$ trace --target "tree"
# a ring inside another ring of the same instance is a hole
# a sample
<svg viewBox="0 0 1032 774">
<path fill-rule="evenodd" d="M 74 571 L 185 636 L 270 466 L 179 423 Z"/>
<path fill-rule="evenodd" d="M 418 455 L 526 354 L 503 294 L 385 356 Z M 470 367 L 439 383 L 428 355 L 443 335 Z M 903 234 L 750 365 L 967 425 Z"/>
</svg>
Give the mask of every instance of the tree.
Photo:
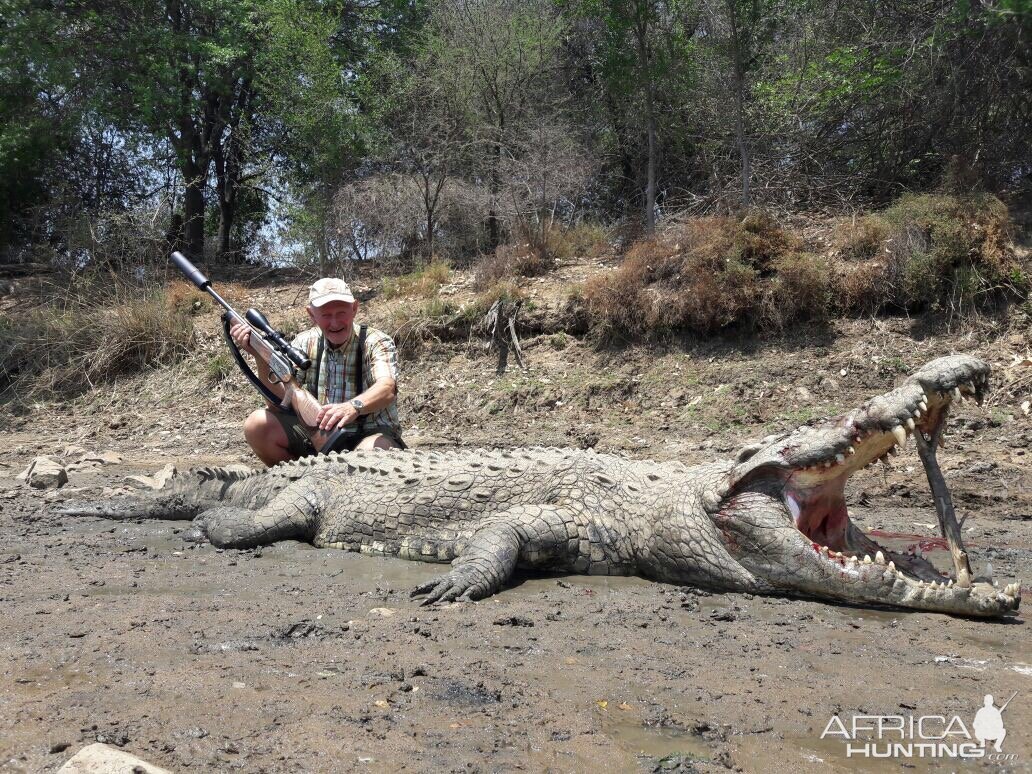
<svg viewBox="0 0 1032 774">
<path fill-rule="evenodd" d="M 480 168 L 473 171 L 486 177 L 490 196 L 487 224 L 489 245 L 492 249 L 501 244 L 503 227 L 499 204 L 503 183 L 503 166 L 516 149 L 516 140 L 531 118 L 550 108 L 555 97 L 554 81 L 557 53 L 565 25 L 546 0 L 448 0 L 434 7 L 423 44 L 428 56 L 448 83 L 462 84 L 460 93 L 469 97 L 463 112 L 469 117 L 470 142 L 476 150 Z"/>
<path fill-rule="evenodd" d="M 645 171 L 643 218 L 648 234 L 655 229 L 662 141 L 685 130 L 673 117 L 680 114 L 678 107 L 686 102 L 686 93 L 692 79 L 694 52 L 693 37 L 697 23 L 693 6 L 686 0 L 581 0 L 570 4 L 572 11 L 590 24 L 595 42 L 590 48 L 595 78 L 623 159 L 624 177 L 637 180 L 637 160 L 621 138 L 626 126 L 643 138 Z"/>
</svg>

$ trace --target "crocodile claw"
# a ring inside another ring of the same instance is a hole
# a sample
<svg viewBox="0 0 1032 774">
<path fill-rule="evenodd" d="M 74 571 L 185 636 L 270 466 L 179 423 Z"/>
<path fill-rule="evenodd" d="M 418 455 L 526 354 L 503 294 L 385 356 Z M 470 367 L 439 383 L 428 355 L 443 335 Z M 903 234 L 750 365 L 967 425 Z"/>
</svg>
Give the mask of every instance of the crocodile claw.
<svg viewBox="0 0 1032 774">
<path fill-rule="evenodd" d="M 494 590 L 489 582 L 479 573 L 468 568 L 457 568 L 445 574 L 434 578 L 415 587 L 409 597 L 427 596 L 420 601 L 421 606 L 427 606 L 438 602 L 469 601 L 482 598 L 491 594 Z"/>
</svg>

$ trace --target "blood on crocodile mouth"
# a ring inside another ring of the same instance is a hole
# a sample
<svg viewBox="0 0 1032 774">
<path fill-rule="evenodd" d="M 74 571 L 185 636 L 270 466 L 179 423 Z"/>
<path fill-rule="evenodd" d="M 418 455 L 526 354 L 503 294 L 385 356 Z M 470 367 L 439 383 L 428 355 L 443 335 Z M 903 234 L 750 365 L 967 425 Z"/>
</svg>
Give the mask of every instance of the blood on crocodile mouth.
<svg viewBox="0 0 1032 774">
<path fill-rule="evenodd" d="M 842 420 L 843 444 L 841 451 L 796 467 L 785 479 L 782 494 L 795 526 L 824 558 L 836 564 L 857 563 L 889 564 L 913 579 L 952 584 L 953 580 L 942 574 L 919 556 L 894 552 L 878 544 L 852 523 L 845 500 L 845 482 L 852 473 L 896 454 L 898 447 L 905 447 L 912 434 L 920 432 L 927 438 L 933 437 L 944 421 L 948 405 L 963 396 L 975 394 L 976 384 L 965 384 L 948 393 L 932 393 L 915 403 L 911 417 L 888 429 L 881 427 L 860 428 L 850 416 Z"/>
<path fill-rule="evenodd" d="M 918 555 L 895 552 L 879 544 L 852 523 L 845 498 L 844 487 L 850 471 L 839 471 L 837 475 L 826 477 L 818 482 L 806 482 L 802 476 L 791 475 L 785 483 L 783 490 L 784 501 L 793 519 L 795 528 L 810 541 L 814 550 L 828 561 L 841 566 L 860 563 L 890 565 L 914 581 L 939 582 L 952 585 L 953 579 L 943 575 L 930 564 Z"/>
</svg>

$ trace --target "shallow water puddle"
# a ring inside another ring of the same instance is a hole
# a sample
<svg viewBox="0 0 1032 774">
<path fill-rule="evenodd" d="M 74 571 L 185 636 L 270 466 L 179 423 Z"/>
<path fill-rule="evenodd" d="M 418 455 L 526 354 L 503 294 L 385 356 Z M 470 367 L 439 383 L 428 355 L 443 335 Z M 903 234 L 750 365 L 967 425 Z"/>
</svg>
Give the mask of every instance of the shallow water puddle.
<svg viewBox="0 0 1032 774">
<path fill-rule="evenodd" d="M 653 727 L 642 724 L 640 720 L 634 717 L 624 717 L 608 711 L 601 719 L 601 731 L 612 739 L 615 745 L 631 754 L 662 758 L 670 755 L 679 754 L 709 760 L 713 753 L 704 740 L 691 731 L 672 727 Z"/>
</svg>

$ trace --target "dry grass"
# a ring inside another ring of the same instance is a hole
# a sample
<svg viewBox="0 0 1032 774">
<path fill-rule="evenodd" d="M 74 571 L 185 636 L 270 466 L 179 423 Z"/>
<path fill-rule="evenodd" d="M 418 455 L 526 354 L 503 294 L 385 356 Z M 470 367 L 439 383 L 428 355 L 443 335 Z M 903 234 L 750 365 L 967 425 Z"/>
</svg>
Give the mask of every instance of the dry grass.
<svg viewBox="0 0 1032 774">
<path fill-rule="evenodd" d="M 397 305 L 393 310 L 386 329 L 395 342 L 400 355 L 405 358 L 416 358 L 431 344 L 440 342 L 442 337 L 454 326 L 461 317 L 459 310 L 450 302 L 435 297 L 429 300 Z"/>
<path fill-rule="evenodd" d="M 607 229 L 598 224 L 583 222 L 564 228 L 556 226 L 547 232 L 545 246 L 549 255 L 559 261 L 581 258 L 595 258 L 610 251 L 611 235 Z"/>
<path fill-rule="evenodd" d="M 193 339 L 193 323 L 189 312 L 183 310 L 180 297 L 133 287 L 89 284 L 56 292 L 42 305 L 30 311 L 0 318 L 0 394 L 3 400 L 15 403 L 51 397 L 68 397 L 124 374 L 170 363 L 185 356 L 190 350 Z"/>
<path fill-rule="evenodd" d="M 448 262 L 435 257 L 430 263 L 418 268 L 414 271 L 397 277 L 386 278 L 382 281 L 381 292 L 382 297 L 386 299 L 401 297 L 429 297 L 435 295 L 438 289 L 450 280 L 451 270 Z"/>
<path fill-rule="evenodd" d="M 774 275 L 764 288 L 762 328 L 781 330 L 797 322 L 825 322 L 832 316 L 837 295 L 842 291 L 830 260 L 822 256 L 806 253 L 791 253 L 777 259 L 773 265 Z"/>
<path fill-rule="evenodd" d="M 482 256 L 475 266 L 475 287 L 479 290 L 485 290 L 502 281 L 520 277 L 531 277 L 545 274 L 555 266 L 554 259 L 544 252 L 526 243 L 499 246 L 493 253 Z"/>
<path fill-rule="evenodd" d="M 799 243 L 770 218 L 752 215 L 742 219 L 710 217 L 692 220 L 657 237 L 636 242 L 629 249 L 621 266 L 615 272 L 595 278 L 582 291 L 592 329 L 604 338 L 650 338 L 687 330 L 705 335 L 739 323 L 760 328 L 768 318 L 783 326 L 796 318 L 790 311 L 771 308 L 781 297 L 797 305 L 796 299 L 807 294 L 782 287 L 778 293 L 765 295 L 765 276 Z M 797 270 L 794 275 L 804 276 L 811 282 L 811 275 Z"/>
</svg>

